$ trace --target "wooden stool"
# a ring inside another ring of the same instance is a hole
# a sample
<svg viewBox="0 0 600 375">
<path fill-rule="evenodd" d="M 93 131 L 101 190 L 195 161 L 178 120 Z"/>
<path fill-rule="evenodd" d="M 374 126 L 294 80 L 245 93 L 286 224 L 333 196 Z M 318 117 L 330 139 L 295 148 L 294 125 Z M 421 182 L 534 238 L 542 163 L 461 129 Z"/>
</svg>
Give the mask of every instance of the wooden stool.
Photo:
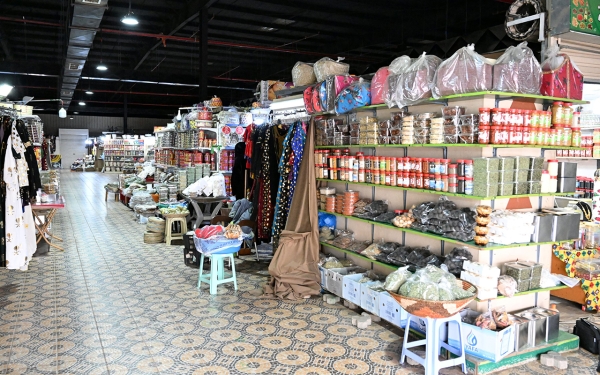
<svg viewBox="0 0 600 375">
<path fill-rule="evenodd" d="M 114 201 L 119 201 L 119 192 L 109 191 L 109 189 L 107 188 L 105 188 L 105 203 L 107 200 L 108 194 L 109 192 L 114 194 Z"/>
<path fill-rule="evenodd" d="M 165 241 L 167 245 L 171 245 L 171 240 L 182 240 L 184 239 L 183 235 L 188 232 L 187 225 L 187 221 L 185 216 L 181 217 L 166 217 L 165 232 Z M 172 233 L 172 228 L 173 224 L 179 222 L 181 225 L 181 231 L 177 233 Z"/>
</svg>

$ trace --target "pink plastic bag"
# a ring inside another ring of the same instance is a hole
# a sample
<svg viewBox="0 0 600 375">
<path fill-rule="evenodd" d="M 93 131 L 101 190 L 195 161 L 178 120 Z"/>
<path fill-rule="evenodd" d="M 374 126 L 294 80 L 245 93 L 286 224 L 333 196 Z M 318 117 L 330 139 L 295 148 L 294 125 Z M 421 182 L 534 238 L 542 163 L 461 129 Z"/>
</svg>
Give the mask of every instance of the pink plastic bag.
<svg viewBox="0 0 600 375">
<path fill-rule="evenodd" d="M 334 76 L 330 76 L 326 78 L 326 84 L 327 94 L 326 103 L 323 103 L 325 111 L 331 111 L 335 109 L 335 99 L 343 90 L 359 80 L 359 77 L 346 75 L 336 75 Z"/>
<path fill-rule="evenodd" d="M 388 82 L 388 77 L 390 73 L 388 67 L 381 67 L 375 74 L 371 82 L 371 96 L 372 94 L 371 103 L 374 104 L 380 104 L 384 103 L 389 89 Z"/>
</svg>

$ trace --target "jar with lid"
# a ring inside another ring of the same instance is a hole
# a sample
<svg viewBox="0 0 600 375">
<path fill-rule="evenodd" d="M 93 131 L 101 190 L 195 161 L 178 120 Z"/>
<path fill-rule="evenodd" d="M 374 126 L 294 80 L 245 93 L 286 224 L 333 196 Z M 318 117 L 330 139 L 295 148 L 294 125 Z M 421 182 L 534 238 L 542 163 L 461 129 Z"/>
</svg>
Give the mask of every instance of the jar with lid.
<svg viewBox="0 0 600 375">
<path fill-rule="evenodd" d="M 581 132 L 579 128 L 573 128 L 571 140 L 571 146 L 574 147 L 581 147 Z"/>
<path fill-rule="evenodd" d="M 543 129 L 541 128 L 532 128 L 532 135 L 530 144 L 541 145 L 543 140 Z"/>
<path fill-rule="evenodd" d="M 509 109 L 500 109 L 500 111 L 502 115 L 502 126 L 509 126 L 511 122 L 511 116 L 512 118 L 511 110 Z"/>
<path fill-rule="evenodd" d="M 414 172 L 422 172 L 422 158 L 414 158 Z"/>
<path fill-rule="evenodd" d="M 357 154 L 358 163 L 359 165 L 359 169 L 365 169 L 365 159 L 364 155 L 360 154 L 361 155 Z"/>
<path fill-rule="evenodd" d="M 402 186 L 405 187 L 409 187 L 410 181 L 410 173 L 408 172 L 404 172 L 402 175 Z"/>
<path fill-rule="evenodd" d="M 402 172 L 404 169 L 404 163 L 403 159 L 405 159 L 401 157 L 396 159 L 397 168 L 397 172 Z"/>
<path fill-rule="evenodd" d="M 498 127 L 492 127 L 491 130 L 491 134 L 490 143 L 493 144 L 501 144 L 502 142 L 502 127 L 500 126 L 496 126 Z"/>
<path fill-rule="evenodd" d="M 573 112 L 572 120 L 570 125 L 571 125 L 572 128 L 580 128 L 581 126 L 581 113 L 579 112 Z"/>
<path fill-rule="evenodd" d="M 442 191 L 443 189 L 443 183 L 442 178 L 440 174 L 435 174 L 435 190 L 438 191 Z"/>
<path fill-rule="evenodd" d="M 354 182 L 358 182 L 358 169 L 353 169 L 349 170 L 349 181 Z"/>
<path fill-rule="evenodd" d="M 403 160 L 403 171 L 408 172 L 410 169 L 410 158 L 408 157 L 404 157 Z"/>
<path fill-rule="evenodd" d="M 441 160 L 443 159 L 434 159 L 434 174 L 441 174 Z"/>
<path fill-rule="evenodd" d="M 373 177 L 373 181 L 372 183 L 376 185 L 380 185 L 381 183 L 381 178 L 380 171 L 376 169 L 375 171 L 374 169 L 372 173 Z"/>
<path fill-rule="evenodd" d="M 473 195 L 473 191 L 474 187 L 473 178 L 471 177 L 465 177 L 465 194 L 468 195 Z"/>
<path fill-rule="evenodd" d="M 379 167 L 380 171 L 385 171 L 386 169 L 387 162 L 387 158 L 385 157 L 379 157 Z"/>
<path fill-rule="evenodd" d="M 523 121 L 522 125 L 526 127 L 530 127 L 531 126 L 531 122 L 532 110 L 522 110 L 522 113 Z"/>
<path fill-rule="evenodd" d="M 364 183 L 365 181 L 365 170 L 363 169 L 359 169 L 358 172 L 358 182 L 360 183 Z"/>
<path fill-rule="evenodd" d="M 429 190 L 429 183 L 430 175 L 427 173 L 423 173 L 423 183 L 422 188 L 425 189 Z"/>
<path fill-rule="evenodd" d="M 419 172 L 420 173 L 416 173 L 415 188 L 419 189 L 423 189 L 423 184 L 424 180 L 423 173 Z"/>
<path fill-rule="evenodd" d="M 558 186 L 557 176 L 550 176 L 550 180 L 549 187 L 550 191 L 548 192 L 552 193 L 557 192 Z"/>
<path fill-rule="evenodd" d="M 522 126 L 523 124 L 523 113 L 524 111 L 520 109 L 516 109 L 514 113 L 515 119 L 514 117 L 514 122 L 515 126 Z"/>
<path fill-rule="evenodd" d="M 411 188 L 415 188 L 416 186 L 416 172 L 412 172 L 410 173 L 409 174 L 409 187 Z"/>
<path fill-rule="evenodd" d="M 457 176 L 462 177 L 466 176 L 465 175 L 465 160 L 464 160 L 460 159 L 462 160 L 457 160 Z"/>
<path fill-rule="evenodd" d="M 530 122 L 530 126 L 533 127 L 539 127 L 540 125 L 540 111 L 533 110 L 535 111 L 531 111 Z"/>
<path fill-rule="evenodd" d="M 549 141 L 547 144 L 547 145 L 552 146 L 556 146 L 557 144 L 557 139 L 560 137 L 562 137 L 562 128 L 558 128 L 556 129 L 550 129 L 549 132 Z M 560 129 L 560 133 L 559 131 Z"/>
<path fill-rule="evenodd" d="M 380 172 L 384 175 L 382 176 L 384 176 L 382 185 L 385 185 L 390 186 L 391 184 L 391 172 L 387 171 Z"/>
<path fill-rule="evenodd" d="M 563 124 L 565 127 L 569 127 L 571 125 L 573 116 L 573 111 L 572 104 L 570 103 L 564 103 L 563 106 L 563 112 L 564 117 L 563 120 Z"/>
<path fill-rule="evenodd" d="M 479 108 L 479 125 L 482 126 L 490 126 L 490 119 L 491 115 L 490 108 Z"/>
<path fill-rule="evenodd" d="M 503 115 L 500 109 L 498 108 L 492 108 L 490 114 L 491 112 L 491 122 L 492 126 L 502 126 L 503 124 Z"/>
<path fill-rule="evenodd" d="M 449 174 L 448 177 L 448 183 L 451 184 L 456 184 L 458 182 L 457 177 L 455 174 Z"/>
<path fill-rule="evenodd" d="M 558 160 L 556 159 L 549 159 L 547 162 L 547 169 L 549 173 L 550 176 L 557 176 L 558 174 Z"/>
<path fill-rule="evenodd" d="M 372 157 L 370 156 L 365 156 L 364 159 L 364 169 L 367 170 L 371 170 L 372 168 Z"/>
<path fill-rule="evenodd" d="M 507 126 L 513 126 L 513 127 L 517 125 L 517 110 L 515 109 L 509 109 L 508 112 L 508 120 Z"/>
<path fill-rule="evenodd" d="M 380 158 L 377 156 L 372 156 L 372 168 L 371 168 L 373 171 L 378 170 L 380 170 Z"/>
<path fill-rule="evenodd" d="M 449 174 L 448 173 L 448 169 L 450 161 L 449 159 L 440 159 L 440 174 L 445 175 Z"/>
<path fill-rule="evenodd" d="M 436 172 L 436 167 L 435 160 L 437 159 L 431 158 L 427 160 L 429 160 L 429 163 L 428 170 L 430 174 L 435 174 Z"/>
<path fill-rule="evenodd" d="M 490 127 L 488 126 L 484 126 L 480 125 L 479 128 L 478 139 L 478 143 L 481 144 L 489 144 L 490 142 Z"/>
<path fill-rule="evenodd" d="M 542 133 L 542 140 L 541 145 L 549 145 L 551 136 L 551 132 L 549 131 L 552 129 L 544 128 L 543 132 Z"/>
<path fill-rule="evenodd" d="M 436 188 L 436 183 L 435 174 L 430 174 L 429 177 L 429 190 L 435 190 Z"/>
<path fill-rule="evenodd" d="M 421 161 L 421 172 L 424 173 L 429 173 L 429 158 L 422 158 Z"/>
<path fill-rule="evenodd" d="M 367 169 L 365 169 L 365 183 L 373 183 L 373 172 L 371 170 Z"/>
<path fill-rule="evenodd" d="M 508 129 L 508 144 L 516 144 L 516 135 L 515 126 L 509 126 Z"/>
<path fill-rule="evenodd" d="M 509 127 L 507 126 L 502 126 L 501 129 L 502 129 L 501 138 L 501 144 L 508 144 L 509 136 Z"/>
<path fill-rule="evenodd" d="M 350 150 L 347 148 L 346 148 L 342 150 L 342 155 L 349 156 L 350 154 Z"/>
<path fill-rule="evenodd" d="M 456 175 L 457 173 L 457 164 L 449 164 L 448 167 L 448 174 L 451 175 Z"/>
<path fill-rule="evenodd" d="M 465 177 L 458 177 L 457 189 L 457 193 L 461 194 L 465 194 Z"/>
<path fill-rule="evenodd" d="M 448 190 L 448 192 L 453 193 L 457 193 L 457 183 L 449 183 Z"/>
<path fill-rule="evenodd" d="M 397 161 L 395 157 L 390 157 L 388 163 L 390 172 L 396 172 L 397 170 Z"/>
<path fill-rule="evenodd" d="M 473 160 L 465 160 L 464 163 L 465 163 L 464 170 L 464 176 L 467 178 L 473 178 L 474 173 Z"/>
<path fill-rule="evenodd" d="M 329 179 L 333 180 L 337 180 L 337 168 L 333 168 L 329 170 Z"/>
<path fill-rule="evenodd" d="M 391 172 L 389 173 L 390 177 L 390 186 L 397 186 L 397 172 Z"/>
<path fill-rule="evenodd" d="M 571 128 L 566 127 L 566 128 L 563 129 L 563 135 L 560 141 L 560 144 L 561 146 L 570 147 L 572 143 L 572 133 L 573 133 Z"/>
<path fill-rule="evenodd" d="M 315 150 L 314 153 L 314 157 L 315 163 L 316 165 L 321 164 L 322 164 L 321 159 L 322 161 L 322 151 L 320 150 Z"/>
<path fill-rule="evenodd" d="M 544 111 L 543 114 L 544 121 L 544 125 L 543 126 L 547 128 L 550 128 L 552 124 L 552 112 L 548 111 Z"/>
<path fill-rule="evenodd" d="M 523 133 L 525 128 L 522 126 L 518 126 L 516 127 L 515 128 L 516 136 L 515 140 L 515 144 L 523 144 Z"/>
<path fill-rule="evenodd" d="M 319 180 L 320 179 L 324 178 L 323 171 L 323 167 L 319 165 L 315 166 L 316 176 Z"/>
<path fill-rule="evenodd" d="M 557 125 L 562 125 L 564 120 L 564 108 L 563 104 L 565 103 L 559 101 L 555 101 L 552 106 L 552 124 Z"/>
<path fill-rule="evenodd" d="M 347 156 L 348 168 L 354 168 L 354 164 L 355 164 L 356 157 L 352 155 Z"/>
<path fill-rule="evenodd" d="M 448 192 L 449 184 L 449 180 L 448 175 L 441 175 L 442 181 L 442 191 L 447 192 Z"/>
</svg>

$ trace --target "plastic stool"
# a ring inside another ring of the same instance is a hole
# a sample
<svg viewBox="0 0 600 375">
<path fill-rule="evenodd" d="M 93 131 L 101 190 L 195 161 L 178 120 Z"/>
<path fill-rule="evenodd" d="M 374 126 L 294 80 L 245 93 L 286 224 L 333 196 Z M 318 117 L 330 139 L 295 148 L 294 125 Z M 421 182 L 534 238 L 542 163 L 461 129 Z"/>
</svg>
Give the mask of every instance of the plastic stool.
<svg viewBox="0 0 600 375">
<path fill-rule="evenodd" d="M 408 313 L 400 362 L 402 365 L 407 356 L 425 367 L 425 375 L 438 375 L 440 369 L 458 365 L 462 365 L 462 370 L 466 375 L 465 354 L 463 349 L 462 336 L 462 324 L 460 314 L 456 314 L 447 318 L 431 319 L 433 318 L 423 318 L 426 322 L 426 339 L 414 341 L 409 343 L 408 339 L 410 332 L 410 321 L 418 318 Z M 455 348 L 444 341 L 440 334 L 440 328 L 446 324 L 457 324 L 458 328 L 458 336 L 460 341 L 459 348 Z M 410 348 L 420 346 L 426 345 L 425 359 L 408 349 Z M 457 357 L 440 361 L 439 357 L 442 347 Z"/>
<path fill-rule="evenodd" d="M 205 255 L 201 255 L 199 271 L 199 275 L 197 288 L 200 288 L 202 282 L 206 283 L 210 285 L 210 294 L 212 295 L 217 294 L 217 286 L 224 283 L 233 282 L 234 284 L 234 289 L 237 290 L 237 281 L 235 269 L 235 265 L 233 253 L 227 254 L 216 254 L 208 255 L 211 261 L 210 273 L 203 274 L 203 267 Z M 230 277 L 225 278 L 225 271 L 224 260 L 229 259 L 232 272 Z"/>
<path fill-rule="evenodd" d="M 165 241 L 167 245 L 171 245 L 172 240 L 184 240 L 184 234 L 188 232 L 187 226 L 187 222 L 185 217 L 176 217 L 174 218 L 166 218 L 165 229 Z M 178 233 L 172 233 L 172 227 L 174 223 L 181 223 L 181 231 Z"/>
</svg>

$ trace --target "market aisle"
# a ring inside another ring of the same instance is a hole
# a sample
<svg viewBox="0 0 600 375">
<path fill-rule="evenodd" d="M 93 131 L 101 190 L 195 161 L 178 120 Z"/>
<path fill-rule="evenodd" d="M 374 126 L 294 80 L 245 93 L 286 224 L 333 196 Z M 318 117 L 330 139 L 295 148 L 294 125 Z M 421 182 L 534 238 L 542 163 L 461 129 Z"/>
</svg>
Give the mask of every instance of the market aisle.
<svg viewBox="0 0 600 375">
<path fill-rule="evenodd" d="M 35 258 L 28 272 L 0 271 L 0 374 L 176 374 L 423 374 L 422 367 L 397 367 L 401 338 L 386 327 L 375 325 L 362 332 L 351 326 L 349 317 L 355 313 L 339 305 L 326 305 L 318 298 L 294 303 L 259 298 L 267 267 L 248 260 L 238 266 L 238 293 L 228 286 L 219 288 L 219 296 L 210 296 L 205 286 L 201 293 L 196 290 L 197 271 L 183 265 L 181 246 L 145 245 L 142 240 L 143 226 L 133 221 L 133 213 L 119 202 L 104 202 L 103 184 L 117 178 L 113 174 L 63 172 L 60 178 L 68 209 L 59 212 L 53 228 L 64 241 L 66 252 L 51 252 L 49 256 Z M 595 374 L 596 358 L 579 352 L 570 354 L 569 374 Z M 510 370 L 504 374 L 554 374 L 553 369 L 543 368 L 536 362 Z M 456 369 L 446 373 L 459 374 Z"/>
</svg>

